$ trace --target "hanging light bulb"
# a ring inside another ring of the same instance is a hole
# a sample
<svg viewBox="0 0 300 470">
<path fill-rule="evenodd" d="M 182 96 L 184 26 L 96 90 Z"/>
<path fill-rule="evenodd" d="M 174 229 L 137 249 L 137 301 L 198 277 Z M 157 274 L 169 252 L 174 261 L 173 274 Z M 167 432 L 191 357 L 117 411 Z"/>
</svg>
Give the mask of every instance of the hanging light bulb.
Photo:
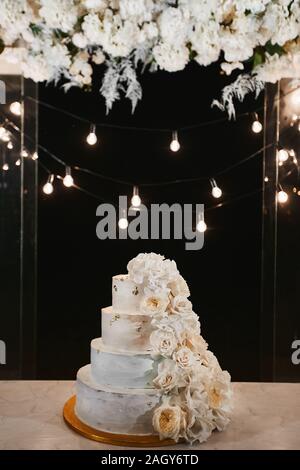
<svg viewBox="0 0 300 470">
<path fill-rule="evenodd" d="M 25 149 L 24 148 L 21 152 L 21 157 L 23 158 L 27 158 L 29 155 L 27 150 Z"/>
<path fill-rule="evenodd" d="M 219 198 L 222 196 L 222 190 L 218 187 L 216 182 L 215 179 L 211 178 L 210 181 L 212 188 L 212 195 L 213 197 L 218 199 Z"/>
<path fill-rule="evenodd" d="M 203 233 L 207 230 L 207 226 L 204 220 L 204 212 L 200 212 L 199 217 L 198 224 L 197 222 L 196 228 L 198 232 Z"/>
<path fill-rule="evenodd" d="M 134 186 L 133 189 L 133 195 L 131 199 L 131 203 L 133 207 L 134 208 L 136 209 L 140 207 L 141 203 L 141 199 L 139 195 L 138 187 L 136 186 Z"/>
<path fill-rule="evenodd" d="M 180 148 L 180 144 L 178 139 L 178 135 L 177 131 L 173 131 L 172 136 L 172 140 L 170 144 L 170 150 L 174 152 L 177 152 Z"/>
<path fill-rule="evenodd" d="M 7 148 L 10 150 L 14 149 L 13 148 L 13 144 L 12 141 L 9 141 L 7 144 Z"/>
<path fill-rule="evenodd" d="M 5 130 L 3 131 L 1 131 L 0 134 L 0 139 L 4 142 L 9 142 L 11 137 L 10 132 L 4 128 L 1 128 Z"/>
<path fill-rule="evenodd" d="M 20 166 L 21 165 L 21 161 L 20 158 L 18 158 L 15 163 L 16 166 Z"/>
<path fill-rule="evenodd" d="M 270 181 L 269 180 L 268 176 L 265 176 L 264 181 L 266 182 Z"/>
<path fill-rule="evenodd" d="M 259 120 L 257 113 L 254 113 L 254 120 L 252 124 L 252 131 L 255 133 L 260 133 L 262 131 L 263 127 L 262 123 Z"/>
<path fill-rule="evenodd" d="M 10 104 L 10 109 L 11 113 L 17 116 L 21 116 L 22 111 L 22 107 L 20 102 L 16 101 Z"/>
<path fill-rule="evenodd" d="M 97 142 L 96 128 L 95 124 L 91 124 L 90 129 L 90 131 L 87 137 L 86 138 L 87 143 L 92 146 L 96 144 Z"/>
<path fill-rule="evenodd" d="M 279 149 L 277 154 L 279 163 L 281 162 L 282 163 L 287 161 L 289 157 L 289 153 L 287 149 L 282 148 L 280 149 Z"/>
<path fill-rule="evenodd" d="M 4 171 L 8 171 L 9 170 L 9 166 L 8 163 L 4 163 L 2 167 L 3 172 Z"/>
<path fill-rule="evenodd" d="M 37 160 L 38 158 L 38 153 L 35 151 L 32 155 L 32 160 Z"/>
<path fill-rule="evenodd" d="M 46 183 L 43 187 L 43 192 L 47 195 L 49 195 L 53 193 L 54 188 L 53 186 L 54 176 L 52 173 L 51 176 L 50 174 Z"/>
<path fill-rule="evenodd" d="M 119 219 L 118 224 L 119 228 L 123 230 L 127 229 L 129 224 L 128 223 L 127 217 L 125 209 L 123 209 L 122 213 L 122 217 Z"/>
<path fill-rule="evenodd" d="M 277 199 L 280 204 L 284 204 L 288 201 L 289 197 L 287 193 L 282 189 L 281 185 L 278 186 L 279 191 L 277 193 Z"/>
<path fill-rule="evenodd" d="M 72 187 L 74 183 L 73 177 L 71 175 L 71 169 L 68 165 L 66 168 L 66 173 L 64 178 L 63 179 L 63 183 L 65 187 Z"/>
</svg>

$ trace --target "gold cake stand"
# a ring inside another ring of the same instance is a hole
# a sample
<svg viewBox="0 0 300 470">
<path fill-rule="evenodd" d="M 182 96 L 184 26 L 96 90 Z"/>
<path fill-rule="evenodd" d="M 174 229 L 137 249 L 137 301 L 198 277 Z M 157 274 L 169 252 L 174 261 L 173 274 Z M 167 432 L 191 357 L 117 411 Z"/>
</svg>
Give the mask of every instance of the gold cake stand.
<svg viewBox="0 0 300 470">
<path fill-rule="evenodd" d="M 87 438 L 93 440 L 107 444 L 130 447 L 157 447 L 171 445 L 175 445 L 174 441 L 170 439 L 166 440 L 160 440 L 158 436 L 154 435 L 128 435 L 111 433 L 98 430 L 91 427 L 79 420 L 75 413 L 76 396 L 74 394 L 65 404 L 63 410 L 63 416 L 65 421 L 73 430 Z"/>
</svg>

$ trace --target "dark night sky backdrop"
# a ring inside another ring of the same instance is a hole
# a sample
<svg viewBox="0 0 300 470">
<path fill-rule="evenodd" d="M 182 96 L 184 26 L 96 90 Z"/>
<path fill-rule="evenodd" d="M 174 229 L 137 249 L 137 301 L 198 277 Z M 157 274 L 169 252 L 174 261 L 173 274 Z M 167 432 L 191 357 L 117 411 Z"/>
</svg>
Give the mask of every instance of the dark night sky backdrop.
<svg viewBox="0 0 300 470">
<path fill-rule="evenodd" d="M 67 190 L 57 181 L 54 195 L 48 197 L 40 193 L 39 202 L 38 339 L 38 378 L 75 378 L 76 369 L 89 361 L 89 341 L 100 334 L 100 308 L 111 304 L 111 276 L 126 271 L 127 261 L 141 252 L 155 251 L 176 260 L 179 269 L 190 285 L 192 301 L 201 321 L 203 335 L 220 360 L 222 366 L 230 371 L 234 380 L 259 380 L 259 338 L 261 219 L 261 193 L 205 214 L 209 229 L 206 233 L 204 248 L 199 251 L 185 251 L 183 241 L 120 240 L 100 241 L 95 236 L 97 201 L 73 189 Z M 138 132 L 102 128 L 97 131 L 99 142 L 94 148 L 86 145 L 87 125 L 40 106 L 40 143 L 68 163 L 83 166 L 107 175 L 138 182 L 156 181 L 213 174 L 252 153 L 262 146 L 262 134 L 256 135 L 251 132 L 251 118 L 244 117 L 234 122 L 227 122 L 184 132 L 180 136 L 182 148 L 176 155 L 169 150 L 170 135 L 160 133 Z M 98 93 L 99 83 L 95 84 L 93 93 L 85 93 L 74 88 L 66 94 L 59 88 L 40 86 L 40 99 L 76 113 L 92 121 L 138 126 L 174 128 L 225 116 L 217 109 L 211 109 L 211 100 L 217 97 L 228 80 L 219 74 L 217 65 L 205 69 L 193 64 L 182 73 L 145 73 L 141 78 L 144 99 L 138 104 L 135 114 L 131 115 L 130 103 L 124 99 L 106 117 L 104 101 Z M 203 203 L 208 207 L 215 204 L 207 181 L 160 188 L 145 188 L 140 196 L 147 205 L 153 202 Z M 262 156 L 222 176 L 217 180 L 224 193 L 224 200 L 260 188 L 262 177 Z M 73 175 L 78 184 L 110 200 L 117 200 L 119 194 L 130 194 L 131 189 L 77 173 Z M 252 96 L 236 108 L 238 112 L 251 111 L 263 105 L 262 95 L 256 102 Z M 40 151 L 40 159 L 54 172 L 63 173 L 63 169 Z M 40 168 L 40 187 L 47 176 Z"/>
</svg>

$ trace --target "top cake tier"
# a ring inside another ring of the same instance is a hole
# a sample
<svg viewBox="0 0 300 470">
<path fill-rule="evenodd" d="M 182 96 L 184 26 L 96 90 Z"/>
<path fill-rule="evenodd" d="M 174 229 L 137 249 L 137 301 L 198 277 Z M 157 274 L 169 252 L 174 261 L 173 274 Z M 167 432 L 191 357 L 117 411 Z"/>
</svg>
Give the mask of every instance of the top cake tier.
<svg viewBox="0 0 300 470">
<path fill-rule="evenodd" d="M 129 279 L 128 275 L 117 275 L 112 278 L 112 307 L 114 312 L 123 313 L 140 313 L 140 305 L 144 295 L 141 286 L 135 283 Z"/>
</svg>

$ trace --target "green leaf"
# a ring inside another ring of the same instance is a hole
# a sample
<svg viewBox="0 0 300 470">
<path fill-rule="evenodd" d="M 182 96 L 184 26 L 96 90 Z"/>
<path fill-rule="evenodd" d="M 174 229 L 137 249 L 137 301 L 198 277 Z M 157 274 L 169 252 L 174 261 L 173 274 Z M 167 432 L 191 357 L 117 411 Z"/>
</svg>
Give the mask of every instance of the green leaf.
<svg viewBox="0 0 300 470">
<path fill-rule="evenodd" d="M 253 68 L 254 68 L 264 63 L 265 58 L 264 55 L 264 50 L 263 52 L 260 48 L 259 50 L 256 50 L 253 57 Z"/>
<path fill-rule="evenodd" d="M 39 26 L 33 23 L 31 23 L 30 26 L 30 28 L 34 36 L 35 36 L 39 35 L 42 31 L 42 28 Z"/>
<path fill-rule="evenodd" d="M 280 56 L 284 54 L 284 50 L 283 47 L 278 44 L 272 44 L 271 41 L 268 41 L 265 46 L 266 52 L 271 55 L 277 54 Z"/>
</svg>

